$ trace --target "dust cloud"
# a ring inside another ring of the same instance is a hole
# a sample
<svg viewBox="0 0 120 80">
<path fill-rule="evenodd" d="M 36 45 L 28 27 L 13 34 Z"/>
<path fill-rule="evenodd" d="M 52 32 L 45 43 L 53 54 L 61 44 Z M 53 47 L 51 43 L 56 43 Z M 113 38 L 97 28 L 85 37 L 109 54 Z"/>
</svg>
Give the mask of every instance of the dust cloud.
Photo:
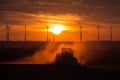
<svg viewBox="0 0 120 80">
<path fill-rule="evenodd" d="M 83 59 L 82 58 L 83 53 L 82 53 L 84 50 L 84 46 L 76 43 L 71 43 L 67 44 L 61 43 L 63 44 L 53 43 L 48 43 L 45 49 L 41 51 L 42 50 L 37 51 L 31 58 L 31 62 L 33 62 L 39 64 L 49 64 L 53 62 L 54 62 L 56 55 L 56 54 L 60 54 L 61 53 L 61 49 L 64 48 L 71 48 L 74 52 L 74 56 L 80 64 L 84 64 L 87 62 L 85 61 L 87 60 Z"/>
<path fill-rule="evenodd" d="M 100 56 L 96 54 L 94 54 L 95 57 L 91 57 L 92 55 L 91 53 L 90 55 L 90 51 L 89 53 L 87 48 L 89 48 L 84 45 L 85 44 L 79 43 L 60 43 L 54 42 L 50 42 L 48 43 L 47 44 L 43 50 L 39 50 L 34 53 L 33 55 L 25 57 L 26 58 L 22 59 L 12 62 L 7 62 L 9 65 L 9 63 L 12 64 L 10 63 L 15 64 L 49 64 L 53 63 L 56 57 L 56 54 L 60 54 L 61 53 L 61 49 L 64 48 L 70 48 L 72 49 L 74 53 L 73 54 L 76 59 L 77 59 L 78 63 L 80 63 L 82 65 L 86 64 L 89 60 L 96 58 L 99 58 L 96 56 Z"/>
</svg>

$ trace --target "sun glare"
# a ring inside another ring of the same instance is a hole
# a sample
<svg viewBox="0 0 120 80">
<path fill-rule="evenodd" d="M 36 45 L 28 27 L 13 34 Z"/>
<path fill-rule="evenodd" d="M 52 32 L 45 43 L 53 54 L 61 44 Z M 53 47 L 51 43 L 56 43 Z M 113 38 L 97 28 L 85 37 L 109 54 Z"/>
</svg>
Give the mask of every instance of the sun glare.
<svg viewBox="0 0 120 80">
<path fill-rule="evenodd" d="M 55 34 L 59 34 L 64 30 L 64 26 L 59 24 L 54 24 L 52 27 L 52 32 Z"/>
</svg>

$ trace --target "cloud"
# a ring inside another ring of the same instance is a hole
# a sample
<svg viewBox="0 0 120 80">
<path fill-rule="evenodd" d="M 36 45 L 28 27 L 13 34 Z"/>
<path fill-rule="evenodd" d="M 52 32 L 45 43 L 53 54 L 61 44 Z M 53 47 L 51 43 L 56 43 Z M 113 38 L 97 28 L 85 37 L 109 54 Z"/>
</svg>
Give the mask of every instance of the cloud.
<svg viewBox="0 0 120 80">
<path fill-rule="evenodd" d="M 82 16 L 81 18 L 77 15 L 73 14 L 75 15 L 71 14 L 65 14 L 67 15 L 59 14 L 54 15 L 52 14 L 40 14 L 42 13 L 34 14 L 20 12 L 10 11 L 4 11 L 0 10 L 1 16 L 0 14 L 1 19 L 0 17 L 0 22 L 1 24 L 5 24 L 20 25 L 26 24 L 35 25 L 39 25 L 40 26 L 42 24 L 50 24 L 54 23 L 69 24 L 77 24 L 77 21 L 78 23 L 81 19 L 82 21 Z"/>
<path fill-rule="evenodd" d="M 119 6 L 120 1 L 118 0 L 85 0 L 52 0 L 0 0 L 0 11 L 5 11 L 1 13 L 0 12 L 0 17 L 3 17 L 0 20 L 2 22 L 6 22 L 11 21 L 11 23 L 26 23 L 28 21 L 32 23 L 33 22 L 32 21 L 38 22 L 44 22 L 43 19 L 40 21 L 37 16 L 39 14 L 43 14 L 48 16 L 48 14 L 51 15 L 64 15 L 67 19 L 67 16 L 66 15 L 71 14 L 75 16 L 76 18 L 76 14 L 78 18 L 82 18 L 83 19 L 77 22 L 80 23 L 78 22 L 85 23 L 100 23 L 105 24 L 103 23 L 110 24 L 119 24 L 120 22 L 120 4 Z M 68 18 L 69 19 L 71 20 L 72 19 Z M 13 16 L 13 20 L 12 18 Z M 45 18 L 44 20 L 46 20 Z"/>
<path fill-rule="evenodd" d="M 89 5 L 96 6 L 119 6 L 120 1 L 118 0 L 83 0 L 82 2 Z"/>
</svg>

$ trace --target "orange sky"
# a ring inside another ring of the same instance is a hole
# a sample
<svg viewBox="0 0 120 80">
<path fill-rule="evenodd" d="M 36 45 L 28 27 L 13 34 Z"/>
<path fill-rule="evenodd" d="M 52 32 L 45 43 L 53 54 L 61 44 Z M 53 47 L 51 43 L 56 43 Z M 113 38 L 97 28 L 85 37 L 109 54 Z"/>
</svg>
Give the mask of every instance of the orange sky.
<svg viewBox="0 0 120 80">
<path fill-rule="evenodd" d="M 42 16 L 42 19 L 46 22 L 41 22 L 39 23 L 34 21 L 32 22 L 31 23 L 32 19 L 29 20 L 27 24 L 27 40 L 30 41 L 46 41 L 47 37 L 47 35 L 46 30 L 47 30 L 46 26 L 49 26 L 49 34 L 48 36 L 50 41 L 54 40 L 53 39 L 53 35 L 51 31 L 51 25 L 58 24 L 62 25 L 64 26 L 64 30 L 61 34 L 55 35 L 55 41 L 70 41 L 79 42 L 79 35 L 80 37 L 79 26 L 82 25 L 83 27 L 83 41 L 92 41 L 92 40 L 96 41 L 97 39 L 97 28 L 95 23 L 93 24 L 91 23 L 81 24 L 77 22 L 83 19 L 78 17 L 79 16 L 73 15 L 75 16 L 71 15 L 62 15 L 52 16 L 54 15 L 50 16 L 46 15 L 46 16 L 44 15 L 38 15 L 36 19 L 37 19 L 41 16 Z M 10 27 L 10 40 L 13 41 L 19 41 L 24 40 L 24 24 L 20 25 L 9 25 Z M 110 40 L 110 32 L 109 25 L 103 24 L 105 25 L 101 25 L 100 32 L 100 40 Z M 119 35 L 116 35 L 120 32 L 118 27 L 114 27 L 113 30 L 113 40 L 120 40 Z M 0 35 L 0 40 L 4 40 L 6 39 L 5 32 L 5 25 L 1 25 L 0 30 L 1 34 Z"/>
<path fill-rule="evenodd" d="M 98 23 L 100 26 L 100 40 L 110 40 L 110 26 L 113 26 L 113 41 L 120 40 L 120 35 L 119 37 L 120 31 L 120 10 L 119 0 L 115 0 L 108 3 L 108 1 L 106 0 L 97 0 L 99 1 L 93 0 L 68 0 L 70 1 L 62 0 L 55 0 L 51 1 L 47 0 L 0 0 L 0 40 L 6 40 L 5 30 L 6 24 L 10 27 L 10 40 L 13 41 L 23 41 L 24 39 L 24 29 L 25 23 L 27 26 L 27 40 L 30 41 L 46 41 L 47 34 L 46 31 L 46 26 L 49 26 L 49 40 L 53 41 L 53 35 L 51 32 L 51 25 L 57 24 L 64 25 L 64 30 L 61 34 L 57 35 L 55 35 L 55 40 L 58 41 L 74 41 L 78 42 L 80 37 L 79 26 L 82 25 L 83 29 L 83 41 L 92 41 L 92 40 L 96 41 L 97 39 L 97 29 Z"/>
<path fill-rule="evenodd" d="M 51 31 L 51 25 L 56 24 L 56 23 L 59 24 L 64 25 L 64 30 L 61 34 L 55 35 L 55 41 L 70 41 L 79 42 L 79 38 L 80 34 L 79 29 L 80 24 L 77 22 L 74 21 L 79 21 L 83 18 L 80 18 L 76 16 L 72 16 L 70 15 L 66 17 L 62 15 L 63 16 L 49 16 L 53 18 L 53 20 L 49 19 L 45 19 L 47 20 L 45 21 L 49 23 L 39 22 L 41 23 L 33 22 L 31 24 L 31 20 L 28 24 L 27 22 L 27 40 L 30 41 L 46 41 L 47 37 L 46 29 L 47 31 L 46 25 L 49 26 L 49 34 L 48 36 L 50 41 L 54 40 L 53 39 L 53 35 Z M 98 25 L 92 24 L 89 25 L 85 24 L 87 25 L 82 24 L 83 28 L 83 41 L 92 41 L 92 40 L 96 41 L 97 39 L 97 28 L 96 26 Z M 9 25 L 10 27 L 10 40 L 13 41 L 19 41 L 24 40 L 24 24 L 22 25 Z M 110 32 L 109 25 L 105 26 L 107 25 L 101 25 L 100 32 L 100 40 L 110 40 Z M 114 27 L 113 30 L 113 40 L 120 40 L 119 35 L 118 35 L 120 32 L 118 27 Z M 1 25 L 0 30 L 1 34 L 0 35 L 0 40 L 6 40 L 5 31 L 5 25 Z M 66 20 L 69 19 L 73 21 L 74 22 L 69 21 L 65 22 L 64 20 Z"/>
</svg>

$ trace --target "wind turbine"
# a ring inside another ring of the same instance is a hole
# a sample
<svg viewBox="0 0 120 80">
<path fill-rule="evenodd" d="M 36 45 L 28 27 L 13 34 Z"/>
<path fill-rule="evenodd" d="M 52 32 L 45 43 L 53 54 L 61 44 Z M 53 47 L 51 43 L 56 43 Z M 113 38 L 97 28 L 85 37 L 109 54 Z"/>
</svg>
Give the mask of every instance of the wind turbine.
<svg viewBox="0 0 120 80">
<path fill-rule="evenodd" d="M 112 42 L 112 26 L 110 26 L 110 38 Z"/>
<path fill-rule="evenodd" d="M 25 36 L 24 37 L 26 43 L 27 37 L 26 33 L 27 35 L 26 25 L 26 23 L 24 27 L 25 29 Z"/>
<path fill-rule="evenodd" d="M 55 40 L 55 36 L 53 32 L 53 43 Z M 53 29 L 54 31 L 54 27 L 53 25 Z"/>
<path fill-rule="evenodd" d="M 82 42 L 82 26 L 80 26 L 80 42 Z"/>
<path fill-rule="evenodd" d="M 100 26 L 99 25 L 97 26 L 98 30 L 98 42 L 100 39 Z"/>
<path fill-rule="evenodd" d="M 9 41 L 9 31 L 10 27 L 6 24 L 6 41 Z"/>
<path fill-rule="evenodd" d="M 48 30 L 49 26 L 45 25 L 47 30 L 47 43 L 48 41 Z"/>
</svg>

